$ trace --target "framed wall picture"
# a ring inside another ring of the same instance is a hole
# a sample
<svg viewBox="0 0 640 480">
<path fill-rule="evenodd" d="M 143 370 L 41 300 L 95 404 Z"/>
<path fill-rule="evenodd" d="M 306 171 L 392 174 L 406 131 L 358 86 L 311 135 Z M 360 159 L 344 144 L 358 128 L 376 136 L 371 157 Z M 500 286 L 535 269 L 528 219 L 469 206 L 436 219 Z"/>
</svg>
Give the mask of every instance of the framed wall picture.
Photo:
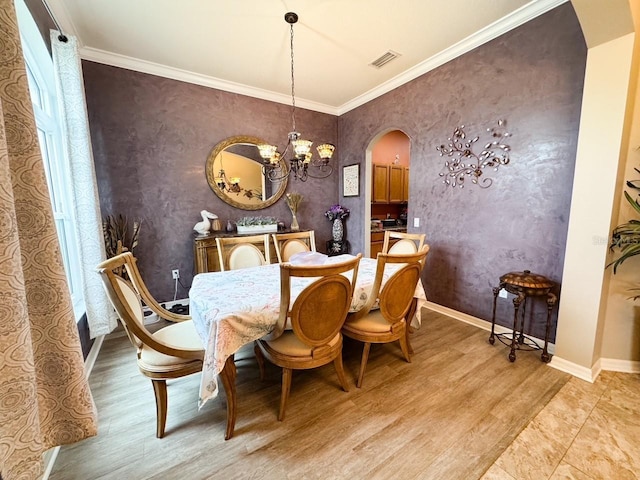
<svg viewBox="0 0 640 480">
<path fill-rule="evenodd" d="M 348 197 L 359 196 L 359 164 L 356 164 L 343 167 L 343 196 Z"/>
</svg>

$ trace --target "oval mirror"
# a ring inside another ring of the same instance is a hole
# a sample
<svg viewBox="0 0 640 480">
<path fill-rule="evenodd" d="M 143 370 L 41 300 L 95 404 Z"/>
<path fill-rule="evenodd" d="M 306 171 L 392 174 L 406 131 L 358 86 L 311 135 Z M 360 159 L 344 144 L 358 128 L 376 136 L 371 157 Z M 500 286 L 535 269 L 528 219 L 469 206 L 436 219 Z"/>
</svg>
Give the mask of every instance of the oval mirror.
<svg viewBox="0 0 640 480">
<path fill-rule="evenodd" d="M 237 208 L 247 210 L 257 210 L 265 208 L 275 203 L 285 192 L 287 184 L 287 177 L 277 181 L 272 182 L 264 175 L 263 160 L 259 153 L 257 145 L 268 143 L 256 137 L 246 136 L 235 136 L 226 139 L 215 146 L 212 150 L 206 162 L 206 176 L 210 187 L 217 196 L 226 203 Z M 286 172 L 287 167 L 284 160 L 280 160 Z"/>
</svg>

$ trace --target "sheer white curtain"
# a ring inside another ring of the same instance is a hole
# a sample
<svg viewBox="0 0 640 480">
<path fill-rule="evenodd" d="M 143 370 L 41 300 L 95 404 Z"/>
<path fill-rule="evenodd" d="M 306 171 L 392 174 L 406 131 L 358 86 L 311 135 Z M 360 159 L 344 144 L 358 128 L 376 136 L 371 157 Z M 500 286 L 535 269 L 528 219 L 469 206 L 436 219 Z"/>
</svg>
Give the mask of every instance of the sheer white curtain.
<svg viewBox="0 0 640 480">
<path fill-rule="evenodd" d="M 68 175 L 71 184 L 75 214 L 77 243 L 79 250 L 81 277 L 87 316 L 91 337 L 107 334 L 117 326 L 116 316 L 103 289 L 100 277 L 95 271 L 96 265 L 106 258 L 102 227 L 102 223 L 88 121 L 81 65 L 77 47 L 77 38 L 67 34 L 68 42 L 58 40 L 59 32 L 51 30 L 51 40 L 59 106 L 63 121 L 68 159 Z"/>
</svg>

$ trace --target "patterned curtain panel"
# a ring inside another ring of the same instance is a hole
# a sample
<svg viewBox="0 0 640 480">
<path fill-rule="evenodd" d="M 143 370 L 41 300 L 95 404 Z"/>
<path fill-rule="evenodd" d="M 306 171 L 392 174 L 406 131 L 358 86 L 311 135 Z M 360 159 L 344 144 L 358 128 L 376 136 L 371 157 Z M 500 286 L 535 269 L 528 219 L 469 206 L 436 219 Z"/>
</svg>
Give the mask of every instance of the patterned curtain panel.
<svg viewBox="0 0 640 480">
<path fill-rule="evenodd" d="M 95 408 L 85 375 L 82 355 L 69 293 L 63 268 L 34 121 L 14 7 L 13 0 L 0 0 L 0 149 L 0 475 L 5 480 L 39 478 L 42 472 L 42 452 L 51 447 L 75 442 L 97 434 L 97 418 Z"/>
<path fill-rule="evenodd" d="M 95 272 L 95 267 L 106 258 L 101 216 L 87 114 L 80 58 L 77 49 L 77 39 L 73 36 L 67 34 L 68 42 L 58 40 L 59 32 L 51 31 L 51 41 L 56 82 L 60 108 L 63 118 L 68 159 L 68 176 L 71 180 L 76 222 L 77 241 L 81 266 L 82 283 L 90 334 L 92 338 L 110 333 L 117 325 L 117 317 L 105 293 L 100 276 Z"/>
</svg>

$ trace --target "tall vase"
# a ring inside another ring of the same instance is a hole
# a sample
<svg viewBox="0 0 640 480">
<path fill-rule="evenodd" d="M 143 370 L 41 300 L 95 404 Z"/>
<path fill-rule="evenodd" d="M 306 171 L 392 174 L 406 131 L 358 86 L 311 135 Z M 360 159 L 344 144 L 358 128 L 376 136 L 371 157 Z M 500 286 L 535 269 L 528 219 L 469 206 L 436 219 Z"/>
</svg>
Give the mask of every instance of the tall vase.
<svg viewBox="0 0 640 480">
<path fill-rule="evenodd" d="M 332 232 L 332 237 L 334 242 L 342 242 L 344 233 L 342 220 L 338 218 L 333 219 Z"/>
<path fill-rule="evenodd" d="M 291 229 L 292 232 L 296 232 L 300 230 L 300 229 L 295 212 L 292 212 L 292 216 Z"/>
</svg>

